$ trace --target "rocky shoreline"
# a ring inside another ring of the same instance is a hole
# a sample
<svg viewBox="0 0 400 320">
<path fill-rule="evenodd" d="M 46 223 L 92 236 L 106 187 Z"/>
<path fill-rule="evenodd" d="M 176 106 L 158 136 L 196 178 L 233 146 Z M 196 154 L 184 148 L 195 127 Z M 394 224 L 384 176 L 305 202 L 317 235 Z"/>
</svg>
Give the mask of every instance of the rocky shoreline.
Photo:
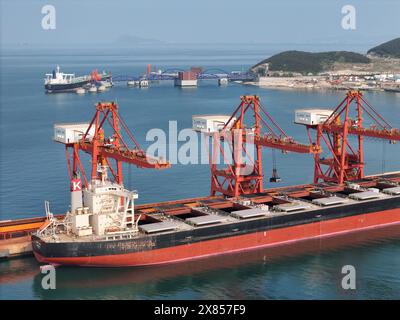
<svg viewBox="0 0 400 320">
<path fill-rule="evenodd" d="M 372 84 L 370 82 L 362 80 L 354 81 L 343 81 L 339 83 L 335 83 L 335 81 L 330 80 L 326 77 L 320 76 L 300 76 L 298 77 L 260 77 L 256 82 L 247 82 L 244 84 L 268 88 L 281 89 L 292 89 L 296 90 L 298 89 L 329 90 L 347 90 L 352 89 L 366 91 L 375 91 L 394 92 L 398 89 L 400 93 L 400 84 L 391 83 L 387 84 L 382 83 Z"/>
</svg>

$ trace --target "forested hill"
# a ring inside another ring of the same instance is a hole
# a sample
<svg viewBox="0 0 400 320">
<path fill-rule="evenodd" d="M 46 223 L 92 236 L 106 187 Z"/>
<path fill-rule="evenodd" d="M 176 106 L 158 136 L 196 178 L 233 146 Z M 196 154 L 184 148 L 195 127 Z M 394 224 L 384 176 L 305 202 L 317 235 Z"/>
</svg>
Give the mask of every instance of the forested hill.
<svg viewBox="0 0 400 320">
<path fill-rule="evenodd" d="M 303 73 L 319 73 L 325 71 L 331 70 L 333 65 L 335 62 L 344 63 L 369 63 L 370 59 L 364 55 L 357 53 L 345 51 L 339 51 L 321 52 L 317 53 L 301 51 L 285 51 L 270 57 L 258 63 L 251 68 L 254 72 L 261 64 L 269 63 L 269 70 L 274 71 L 294 72 Z"/>
<path fill-rule="evenodd" d="M 397 38 L 379 45 L 369 50 L 367 53 L 370 54 L 377 56 L 386 57 L 400 58 L 400 38 Z"/>
</svg>

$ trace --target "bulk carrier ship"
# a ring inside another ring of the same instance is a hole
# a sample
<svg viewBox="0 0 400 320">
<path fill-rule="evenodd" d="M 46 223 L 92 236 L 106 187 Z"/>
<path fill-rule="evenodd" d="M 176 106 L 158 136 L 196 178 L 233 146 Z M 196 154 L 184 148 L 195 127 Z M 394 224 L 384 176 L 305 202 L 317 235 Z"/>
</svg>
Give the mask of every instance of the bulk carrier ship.
<svg viewBox="0 0 400 320">
<path fill-rule="evenodd" d="M 296 110 L 295 122 L 306 126 L 311 144 L 302 144 L 287 136 L 261 105 L 258 96 L 244 96 L 232 116 L 193 116 L 193 129 L 210 138 L 213 143 L 210 159 L 215 159 L 219 153 L 223 153 L 222 142 L 231 143 L 232 161 L 221 168 L 211 160 L 211 196 L 134 206 L 139 193 L 124 189 L 122 175 L 122 161 L 144 168 L 165 169 L 171 165 L 164 160 L 148 157 L 136 142 L 119 114 L 117 104 L 110 102 L 97 104 L 95 115 L 90 123 L 55 124 L 55 140 L 65 145 L 71 182 L 71 207 L 65 216 L 55 217 L 46 205 L 46 221 L 32 236 L 32 249 L 38 261 L 48 264 L 103 267 L 142 266 L 169 263 L 284 244 L 313 238 L 326 237 L 400 223 L 400 172 L 364 177 L 363 137 L 375 137 L 393 142 L 400 140 L 400 131 L 391 127 L 364 99 L 360 92 L 350 91 L 336 109 L 308 109 Z M 263 146 L 289 152 L 308 153 L 313 156 L 315 165 L 313 184 L 263 190 L 262 151 Z M 250 172 L 244 172 L 244 161 L 239 154 L 249 142 L 256 147 Z M 79 150 L 90 154 L 92 159 L 91 180 L 86 176 L 79 155 Z M 374 121 L 369 128 L 363 127 L 363 114 L 367 114 Z M 125 129 L 125 134 L 134 144 L 133 149 L 123 140 L 120 128 Z M 321 157 L 324 141 L 331 157 Z M 106 138 L 104 125 L 111 124 L 111 134 Z M 349 118 L 352 105 L 356 107 L 356 119 Z M 316 139 L 312 139 L 311 131 L 316 131 Z M 117 163 L 111 167 L 112 158 Z M 254 122 L 246 125 L 249 118 Z"/>
</svg>

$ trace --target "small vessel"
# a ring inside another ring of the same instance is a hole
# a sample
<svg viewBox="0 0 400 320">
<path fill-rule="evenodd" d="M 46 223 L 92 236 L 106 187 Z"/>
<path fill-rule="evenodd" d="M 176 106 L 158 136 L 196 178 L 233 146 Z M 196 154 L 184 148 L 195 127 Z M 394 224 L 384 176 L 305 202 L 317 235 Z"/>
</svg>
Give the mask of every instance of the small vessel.
<svg viewBox="0 0 400 320">
<path fill-rule="evenodd" d="M 110 80 L 112 79 L 105 81 L 101 81 L 101 85 L 108 89 L 109 87 L 110 89 L 113 85 L 112 81 Z"/>
<path fill-rule="evenodd" d="M 130 80 L 132 81 L 128 81 L 127 84 L 128 87 L 133 87 L 138 85 L 138 82 L 134 80 Z"/>
<path fill-rule="evenodd" d="M 96 93 L 98 90 L 96 86 L 94 85 L 92 85 L 88 90 L 88 92 L 92 93 Z"/>
<path fill-rule="evenodd" d="M 141 88 L 148 87 L 149 85 L 149 81 L 145 79 L 141 79 L 139 82 L 139 87 Z"/>
<path fill-rule="evenodd" d="M 107 87 L 106 89 L 106 86 L 102 85 L 100 85 L 97 89 L 98 92 L 102 92 L 106 91 Z"/>
<path fill-rule="evenodd" d="M 400 93 L 400 85 L 396 86 L 392 86 L 388 87 L 390 86 L 384 88 L 384 91 L 398 93 Z"/>
<path fill-rule="evenodd" d="M 78 88 L 77 90 L 76 88 L 76 93 L 79 94 L 85 94 L 86 92 L 87 91 L 83 88 Z"/>
<path fill-rule="evenodd" d="M 90 75 L 76 77 L 75 74 L 70 74 L 64 73 L 60 71 L 60 67 L 57 65 L 56 69 L 51 73 L 46 75 L 44 82 L 45 86 L 46 93 L 65 92 L 74 92 L 77 88 L 81 88 L 87 84 L 92 80 Z"/>
</svg>

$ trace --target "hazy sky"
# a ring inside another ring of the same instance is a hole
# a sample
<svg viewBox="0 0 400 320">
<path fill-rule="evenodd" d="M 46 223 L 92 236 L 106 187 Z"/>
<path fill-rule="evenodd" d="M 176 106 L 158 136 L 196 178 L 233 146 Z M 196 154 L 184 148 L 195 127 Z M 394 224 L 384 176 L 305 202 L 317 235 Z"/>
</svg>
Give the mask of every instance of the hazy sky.
<svg viewBox="0 0 400 320">
<path fill-rule="evenodd" d="M 77 1 L 71 0 L 1 0 L 1 45 L 18 44 L 46 45 L 59 44 L 81 44 L 110 43 L 127 36 L 159 40 L 164 42 L 195 43 L 331 43 L 379 43 L 400 36 L 400 0 L 300 0 L 241 0 L 132 0 L 122 1 L 100 0 Z M 356 9 L 356 30 L 344 30 L 341 26 L 341 7 L 351 3 Z M 56 30 L 43 30 L 41 26 L 42 15 L 41 8 L 48 3 L 56 7 Z"/>
</svg>

